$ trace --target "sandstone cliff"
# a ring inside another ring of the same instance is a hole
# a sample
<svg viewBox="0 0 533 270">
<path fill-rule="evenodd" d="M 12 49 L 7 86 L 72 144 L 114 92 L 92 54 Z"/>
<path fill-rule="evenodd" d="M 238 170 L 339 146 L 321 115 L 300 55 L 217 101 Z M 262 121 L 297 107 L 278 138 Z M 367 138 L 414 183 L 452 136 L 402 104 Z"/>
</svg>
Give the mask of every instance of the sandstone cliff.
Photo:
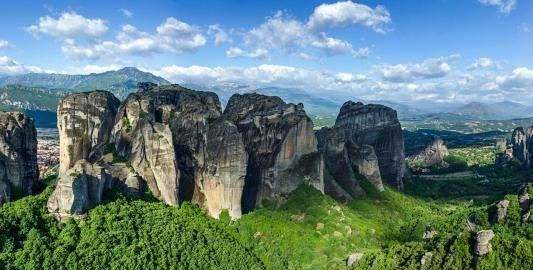
<svg viewBox="0 0 533 270">
<path fill-rule="evenodd" d="M 101 91 L 72 95 L 63 100 L 58 111 L 61 146 L 61 174 L 57 187 L 48 203 L 49 211 L 61 217 L 83 214 L 87 209 L 100 202 L 102 191 L 110 184 L 138 194 L 145 186 L 155 196 L 171 206 L 186 201 L 191 201 L 205 208 L 212 216 L 216 217 L 226 208 L 232 217 L 239 218 L 242 212 L 251 210 L 264 199 L 278 199 L 293 190 L 304 181 L 323 191 L 323 164 L 313 132 L 313 124 L 301 105 L 287 104 L 278 98 L 252 94 L 233 96 L 223 115 L 218 97 L 213 93 L 190 90 L 177 85 L 158 86 L 150 83 L 140 83 L 138 92 L 131 95 L 120 104 L 111 94 Z"/>
<path fill-rule="evenodd" d="M 402 180 L 405 168 L 405 159 L 403 147 L 403 137 L 400 124 L 395 111 L 387 107 L 379 105 L 366 105 L 347 101 L 341 108 L 335 124 L 332 128 L 324 128 L 316 133 L 319 149 L 323 155 L 327 169 L 325 180 L 325 192 L 336 198 L 349 199 L 362 195 L 364 192 L 360 185 L 360 177 L 364 177 L 368 180 L 379 190 L 383 190 L 382 179 L 395 188 L 402 188 Z"/>
<path fill-rule="evenodd" d="M 31 194 L 34 183 L 38 180 L 39 175 L 37 163 L 37 150 L 36 131 L 31 119 L 23 114 L 18 112 L 0 112 L 0 205 L 11 200 L 15 192 L 22 194 Z"/>
<path fill-rule="evenodd" d="M 58 107 L 58 126 L 60 138 L 60 162 L 59 177 L 57 185 L 47 204 L 48 211 L 60 218 L 67 216 L 83 214 L 89 207 L 100 203 L 103 188 L 110 180 L 103 168 L 92 163 L 99 160 L 109 139 L 113 124 L 115 115 L 120 102 L 111 93 L 104 91 L 96 91 L 92 92 L 80 93 L 68 96 L 61 101 Z"/>
<path fill-rule="evenodd" d="M 512 155 L 514 159 L 521 161 L 525 169 L 529 169 L 531 166 L 531 161 L 532 157 L 530 152 L 533 148 L 533 127 L 526 128 L 518 127 L 513 131 L 511 139 L 512 149 Z"/>
<path fill-rule="evenodd" d="M 278 97 L 266 96 L 258 94 L 246 94 L 242 95 L 236 94 L 230 98 L 222 118 L 234 123 L 242 135 L 245 148 L 248 154 L 248 158 L 242 202 L 243 210 L 248 211 L 252 209 L 263 200 L 268 199 L 272 200 L 290 192 L 305 181 L 323 191 L 323 164 L 322 159 L 317 150 L 317 142 L 313 133 L 313 124 L 310 118 L 306 115 L 302 104 L 287 104 Z"/>
</svg>

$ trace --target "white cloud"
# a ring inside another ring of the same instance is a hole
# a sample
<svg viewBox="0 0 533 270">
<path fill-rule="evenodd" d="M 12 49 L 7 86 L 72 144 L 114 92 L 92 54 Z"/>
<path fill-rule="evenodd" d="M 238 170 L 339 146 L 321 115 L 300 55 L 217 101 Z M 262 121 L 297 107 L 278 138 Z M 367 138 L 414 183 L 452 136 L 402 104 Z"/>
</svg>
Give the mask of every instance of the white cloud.
<svg viewBox="0 0 533 270">
<path fill-rule="evenodd" d="M 511 74 L 503 75 L 497 77 L 496 82 L 500 88 L 509 91 L 528 92 L 532 92 L 533 88 L 533 70 L 525 67 L 519 67 L 514 69 Z"/>
<path fill-rule="evenodd" d="M 470 70 L 478 69 L 495 67 L 499 67 L 499 63 L 498 63 L 493 60 L 489 58 L 483 57 L 477 59 L 467 68 Z"/>
<path fill-rule="evenodd" d="M 447 57 L 435 58 L 428 59 L 418 64 L 408 64 L 386 65 L 378 66 L 378 70 L 384 80 L 392 82 L 408 82 L 417 79 L 425 79 L 440 78 L 449 74 L 452 69 L 449 63 L 460 57 L 457 55 L 452 55 Z"/>
<path fill-rule="evenodd" d="M 386 25 L 391 23 L 391 19 L 390 14 L 387 9 L 382 6 L 378 6 L 374 9 L 368 6 L 350 1 L 341 1 L 331 4 L 323 4 L 315 8 L 314 13 L 310 16 L 308 24 L 311 29 L 321 29 L 349 25 L 355 25 L 360 24 L 370 28 L 379 33 L 383 33 L 387 32 Z"/>
<path fill-rule="evenodd" d="M 44 71 L 40 68 L 32 66 L 26 66 L 21 64 L 7 56 L 1 56 L 0 54 L 0 74 L 9 75 L 13 75 L 27 73 L 37 72 L 41 72 Z"/>
<path fill-rule="evenodd" d="M 1 40 L 0 38 L 0 49 L 3 49 L 11 47 L 11 44 L 7 41 L 5 40 Z"/>
<path fill-rule="evenodd" d="M 507 14 L 511 12 L 516 6 L 517 1 L 515 0 L 478 0 L 481 4 L 491 6 L 496 6 L 498 7 L 500 12 L 503 13 Z"/>
<path fill-rule="evenodd" d="M 352 44 L 347 41 L 331 37 L 324 32 L 317 32 L 302 22 L 294 19 L 279 11 L 273 16 L 268 18 L 263 24 L 250 30 L 245 37 L 245 44 L 251 47 L 255 47 L 271 49 L 279 49 L 286 53 L 294 53 L 298 50 L 304 49 L 317 49 L 327 55 L 350 54 L 356 57 L 366 57 L 370 53 L 368 48 L 353 49 Z"/>
<path fill-rule="evenodd" d="M 120 9 L 120 12 L 127 18 L 132 18 L 134 14 L 130 10 L 126 9 L 122 8 L 124 9 Z"/>
<path fill-rule="evenodd" d="M 239 58 L 243 57 L 248 58 L 263 59 L 267 59 L 269 58 L 267 50 L 259 48 L 254 51 L 246 51 L 240 48 L 234 47 L 232 47 L 227 50 L 226 51 L 226 57 L 231 58 Z"/>
<path fill-rule="evenodd" d="M 219 46 L 225 43 L 230 43 L 233 41 L 230 36 L 229 33 L 224 30 L 220 25 L 216 24 L 217 25 L 209 25 L 208 28 L 208 32 L 207 34 L 213 37 L 215 46 Z"/>
<path fill-rule="evenodd" d="M 107 32 L 108 28 L 105 21 L 99 18 L 92 19 L 86 18 L 74 12 L 63 12 L 59 18 L 53 18 L 49 16 L 41 17 L 37 24 L 29 26 L 25 30 L 36 38 L 38 38 L 41 34 L 48 35 L 61 39 L 79 37 L 97 37 L 101 36 Z"/>
<path fill-rule="evenodd" d="M 140 31 L 132 25 L 123 25 L 115 40 L 111 41 L 100 41 L 95 43 L 81 44 L 77 41 L 73 39 L 65 39 L 62 46 L 62 51 L 68 56 L 75 59 L 91 59 L 93 60 L 124 55 L 151 55 L 157 53 L 171 53 L 194 52 L 198 49 L 206 44 L 206 39 L 195 27 L 171 17 L 170 17 L 156 28 L 156 33 L 152 34 Z"/>
</svg>

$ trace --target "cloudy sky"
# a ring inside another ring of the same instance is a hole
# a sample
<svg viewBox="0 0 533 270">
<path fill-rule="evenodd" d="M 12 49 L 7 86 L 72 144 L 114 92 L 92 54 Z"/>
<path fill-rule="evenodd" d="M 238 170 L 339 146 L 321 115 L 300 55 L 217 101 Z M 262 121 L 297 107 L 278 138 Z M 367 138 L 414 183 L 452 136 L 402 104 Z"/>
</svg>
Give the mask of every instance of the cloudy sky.
<svg viewBox="0 0 533 270">
<path fill-rule="evenodd" d="M 240 83 L 258 87 L 265 86 L 295 87 L 332 94 L 343 92 L 362 99 L 385 99 L 395 101 L 424 103 L 428 101 L 445 103 L 510 100 L 533 104 L 533 0 L 428 0 L 284 1 L 193 1 L 76 1 L 56 0 L 52 1 L 2 1 L 0 23 L 0 74 L 9 75 L 33 72 L 49 72 L 74 74 L 98 72 L 132 66 L 155 73 L 175 82 L 190 82 L 203 84 Z"/>
</svg>

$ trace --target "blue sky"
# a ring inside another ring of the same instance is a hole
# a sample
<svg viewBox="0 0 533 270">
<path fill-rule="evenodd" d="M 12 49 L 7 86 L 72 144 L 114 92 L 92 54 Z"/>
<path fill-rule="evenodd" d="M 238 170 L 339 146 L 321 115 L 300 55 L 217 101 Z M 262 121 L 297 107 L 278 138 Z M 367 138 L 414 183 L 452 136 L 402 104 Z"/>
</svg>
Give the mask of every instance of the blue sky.
<svg viewBox="0 0 533 270">
<path fill-rule="evenodd" d="M 0 34 L 0 73 L 9 75 L 31 72 L 82 73 L 99 72 L 133 66 L 162 76 L 172 81 L 211 84 L 235 82 L 256 86 L 272 85 L 296 87 L 327 93 L 344 92 L 364 99 L 385 99 L 409 102 L 453 102 L 513 100 L 533 104 L 533 50 L 533 2 L 528 0 L 469 0 L 295 1 L 192 1 L 3 1 Z"/>
</svg>

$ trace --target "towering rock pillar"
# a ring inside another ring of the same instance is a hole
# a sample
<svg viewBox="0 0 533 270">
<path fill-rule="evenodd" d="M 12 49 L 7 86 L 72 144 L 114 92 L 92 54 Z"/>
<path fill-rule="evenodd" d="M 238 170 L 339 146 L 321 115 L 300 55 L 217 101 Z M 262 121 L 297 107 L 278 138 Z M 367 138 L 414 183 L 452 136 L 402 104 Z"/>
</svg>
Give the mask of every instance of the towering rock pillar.
<svg viewBox="0 0 533 270">
<path fill-rule="evenodd" d="M 103 188 L 110 180 L 108 173 L 101 167 L 93 163 L 99 159 L 109 139 L 117 109 L 120 103 L 118 99 L 108 92 L 104 91 L 96 91 L 76 94 L 65 97 L 58 106 L 58 126 L 60 138 L 60 167 L 58 184 L 48 202 L 48 210 L 59 217 L 83 214 L 91 206 L 100 203 L 101 195 Z"/>
<path fill-rule="evenodd" d="M 18 112 L 0 112 L 0 205 L 12 199 L 14 189 L 23 194 L 31 194 L 34 183 L 38 180 L 39 174 L 37 163 L 37 149 L 36 130 L 31 119 L 23 114 Z"/>
<path fill-rule="evenodd" d="M 361 177 L 365 178 L 379 190 L 383 190 L 382 179 L 395 188 L 401 188 L 403 184 L 402 180 L 405 169 L 405 160 L 402 130 L 395 111 L 387 107 L 379 105 L 366 105 L 349 101 L 341 107 L 340 112 L 333 127 L 320 129 L 316 134 L 318 141 L 318 147 L 323 155 L 327 169 L 325 176 L 325 192 L 336 198 L 349 200 L 365 193 L 360 184 Z"/>
</svg>

